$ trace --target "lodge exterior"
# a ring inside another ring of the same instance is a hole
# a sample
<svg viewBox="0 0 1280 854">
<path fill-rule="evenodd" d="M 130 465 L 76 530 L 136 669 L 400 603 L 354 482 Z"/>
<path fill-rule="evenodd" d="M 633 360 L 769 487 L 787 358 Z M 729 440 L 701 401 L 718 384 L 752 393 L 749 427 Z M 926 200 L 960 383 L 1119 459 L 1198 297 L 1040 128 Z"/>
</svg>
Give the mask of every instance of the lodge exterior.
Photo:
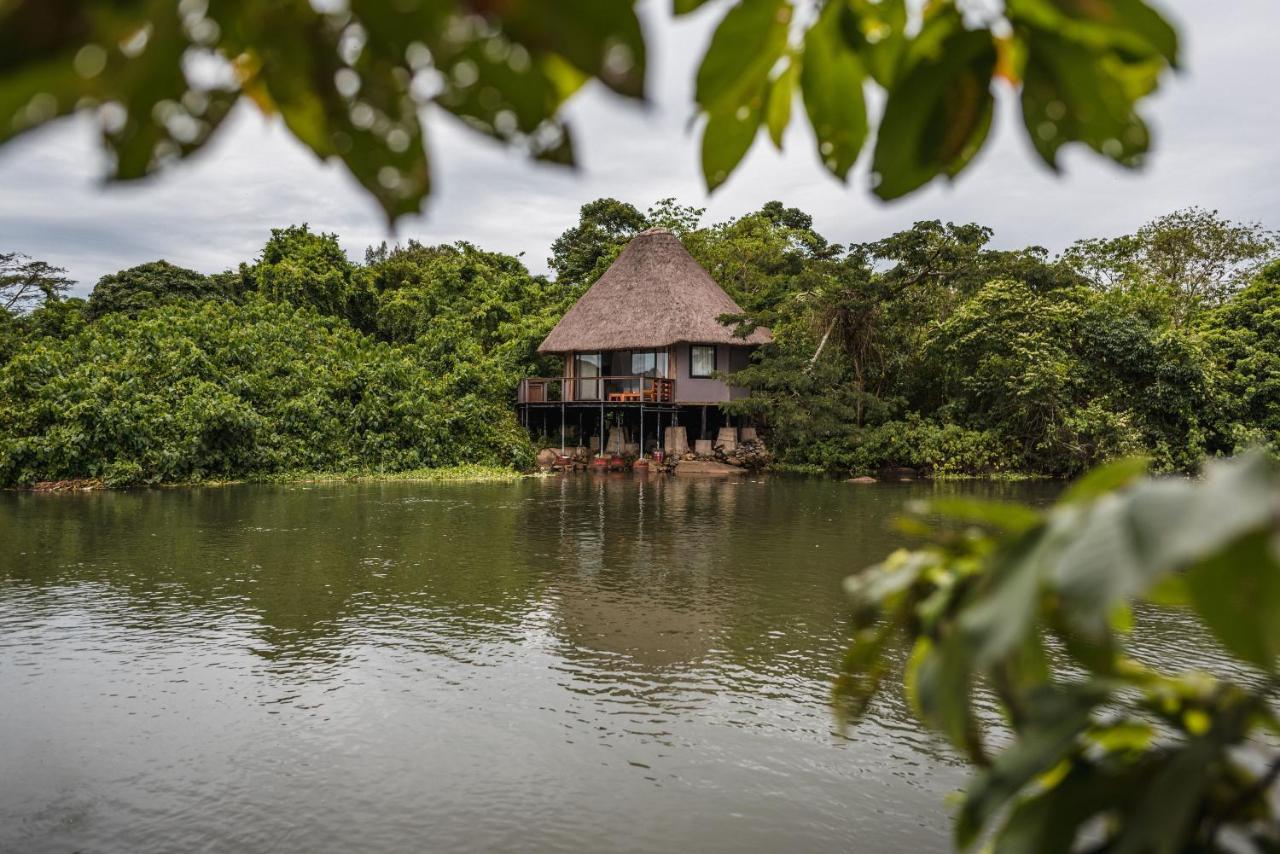
<svg viewBox="0 0 1280 854">
<path fill-rule="evenodd" d="M 606 424 L 638 431 L 639 454 L 664 446 L 669 426 L 686 426 L 688 439 L 707 438 L 729 422 L 719 405 L 746 396 L 747 390 L 731 385 L 731 374 L 747 366 L 753 349 L 772 340 L 770 331 L 760 326 L 744 338 L 735 336 L 733 327 L 720 322 L 720 316 L 742 314 L 742 310 L 718 285 L 668 229 L 653 228 L 636 235 L 610 267 L 570 309 L 538 348 L 540 353 L 562 356 L 565 365 L 562 377 L 526 378 L 519 386 L 517 403 L 524 425 L 547 436 L 559 432 L 562 447 L 570 439 L 598 450 Z"/>
</svg>

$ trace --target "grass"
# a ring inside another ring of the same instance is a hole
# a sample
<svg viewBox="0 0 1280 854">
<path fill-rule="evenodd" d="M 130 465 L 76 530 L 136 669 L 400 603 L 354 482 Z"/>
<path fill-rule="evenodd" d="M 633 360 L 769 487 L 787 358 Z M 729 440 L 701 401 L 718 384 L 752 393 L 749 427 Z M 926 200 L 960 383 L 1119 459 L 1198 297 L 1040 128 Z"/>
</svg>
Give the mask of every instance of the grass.
<svg viewBox="0 0 1280 854">
<path fill-rule="evenodd" d="M 318 472 L 291 472 L 246 478 L 239 482 L 262 483 L 279 483 L 374 482 L 402 481 L 407 482 L 483 482 L 519 480 L 527 475 L 512 468 L 472 464 L 399 471 L 383 471 L 364 469 Z"/>
</svg>

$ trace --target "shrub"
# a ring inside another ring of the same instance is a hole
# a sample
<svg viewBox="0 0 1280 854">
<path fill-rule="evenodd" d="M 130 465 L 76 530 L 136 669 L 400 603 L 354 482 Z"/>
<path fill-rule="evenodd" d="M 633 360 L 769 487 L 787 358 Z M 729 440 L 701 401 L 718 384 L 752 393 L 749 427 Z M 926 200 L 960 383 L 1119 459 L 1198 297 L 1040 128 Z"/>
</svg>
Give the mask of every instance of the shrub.
<svg viewBox="0 0 1280 854">
<path fill-rule="evenodd" d="M 377 342 L 339 321 L 253 296 L 242 305 L 210 301 L 162 306 L 133 317 L 113 313 L 65 338 L 33 338 L 0 371 L 0 484 L 84 477 L 101 478 L 114 484 L 168 482 L 312 470 L 401 470 L 468 463 L 528 466 L 533 451 L 514 418 L 504 386 L 485 385 L 486 362 L 443 364 L 432 362 L 421 349 Z"/>
</svg>

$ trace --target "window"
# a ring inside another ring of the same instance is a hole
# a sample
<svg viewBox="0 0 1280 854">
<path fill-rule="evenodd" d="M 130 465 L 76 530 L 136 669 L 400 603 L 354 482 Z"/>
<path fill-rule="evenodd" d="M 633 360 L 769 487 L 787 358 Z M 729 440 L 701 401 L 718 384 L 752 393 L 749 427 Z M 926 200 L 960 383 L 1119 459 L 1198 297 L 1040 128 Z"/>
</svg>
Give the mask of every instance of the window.
<svg viewBox="0 0 1280 854">
<path fill-rule="evenodd" d="M 599 400 L 601 395 L 600 382 L 597 378 L 601 375 L 601 357 L 600 353 L 590 354 L 580 353 L 575 356 L 574 373 L 576 378 L 574 382 L 574 399 L 581 400 Z"/>
<path fill-rule="evenodd" d="M 691 355 L 690 374 L 691 378 L 710 378 L 717 370 L 717 347 L 713 345 L 691 345 L 690 350 Z"/>
<path fill-rule="evenodd" d="M 666 377 L 666 363 L 667 359 L 665 349 L 656 351 L 632 351 L 631 356 L 631 375 L 635 376 Z"/>
</svg>

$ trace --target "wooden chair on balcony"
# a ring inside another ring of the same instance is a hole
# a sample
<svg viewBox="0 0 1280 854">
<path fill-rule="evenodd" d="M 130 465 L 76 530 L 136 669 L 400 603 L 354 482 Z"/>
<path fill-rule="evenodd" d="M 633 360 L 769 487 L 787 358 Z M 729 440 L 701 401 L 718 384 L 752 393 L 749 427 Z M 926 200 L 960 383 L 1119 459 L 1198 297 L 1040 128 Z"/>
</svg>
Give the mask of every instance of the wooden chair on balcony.
<svg viewBox="0 0 1280 854">
<path fill-rule="evenodd" d="M 672 391 L 672 380 L 662 378 L 658 378 L 653 381 L 652 385 L 645 389 L 643 393 L 643 399 L 648 402 L 670 402 L 673 396 Z"/>
</svg>

